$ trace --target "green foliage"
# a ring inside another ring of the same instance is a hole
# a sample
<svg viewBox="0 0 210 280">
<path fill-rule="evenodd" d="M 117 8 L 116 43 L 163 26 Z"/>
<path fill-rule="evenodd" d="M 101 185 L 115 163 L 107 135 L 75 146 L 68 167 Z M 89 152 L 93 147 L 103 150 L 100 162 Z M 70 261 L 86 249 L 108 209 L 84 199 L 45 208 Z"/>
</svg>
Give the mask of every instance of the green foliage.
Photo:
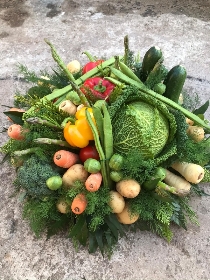
<svg viewBox="0 0 210 280">
<path fill-rule="evenodd" d="M 22 166 L 18 169 L 16 178 L 14 182 L 15 185 L 26 190 L 28 195 L 29 195 L 33 197 L 44 199 L 43 198 L 53 195 L 54 196 L 56 192 L 54 191 L 49 190 L 49 189 L 46 184 L 46 180 L 51 177 L 54 176 L 58 176 L 59 174 L 58 172 L 54 170 L 52 166 L 52 162 L 47 161 L 45 160 L 41 160 L 38 156 L 34 155 L 30 155 L 32 156 L 25 161 L 24 160 L 23 166 Z"/>
<path fill-rule="evenodd" d="M 121 170 L 123 173 L 123 177 L 132 178 L 139 182 L 141 184 L 146 181 L 148 180 L 154 175 L 156 166 L 154 160 L 150 159 L 145 160 L 143 156 L 140 152 L 138 152 L 135 150 L 131 150 L 127 155 L 125 160 L 123 161 L 123 165 Z"/>
<path fill-rule="evenodd" d="M 168 71 L 164 65 L 161 63 L 163 62 L 161 58 L 155 65 L 151 72 L 149 74 L 145 82 L 145 84 L 149 89 L 153 89 L 155 85 L 162 82 L 166 77 L 168 73 Z"/>
<path fill-rule="evenodd" d="M 24 205 L 23 210 L 23 218 L 28 220 L 31 228 L 37 237 L 40 237 L 41 233 L 43 233 L 46 229 L 48 237 L 52 235 L 57 233 L 59 230 L 63 230 L 64 229 L 68 226 L 71 221 L 71 217 L 67 216 L 69 215 L 64 215 L 58 212 L 56 208 L 56 199 L 54 198 L 49 199 L 46 201 L 42 201 L 37 199 L 29 198 L 31 199 L 27 199 Z"/>
<path fill-rule="evenodd" d="M 202 182 L 210 182 L 210 170 L 206 168 L 204 168 L 204 179 L 203 177 Z"/>
</svg>

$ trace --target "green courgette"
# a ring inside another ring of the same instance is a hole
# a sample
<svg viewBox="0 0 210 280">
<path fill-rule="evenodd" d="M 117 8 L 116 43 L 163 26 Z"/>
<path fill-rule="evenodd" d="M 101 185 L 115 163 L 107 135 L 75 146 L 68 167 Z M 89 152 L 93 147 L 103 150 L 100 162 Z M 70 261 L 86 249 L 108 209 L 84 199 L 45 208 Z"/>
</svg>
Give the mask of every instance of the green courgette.
<svg viewBox="0 0 210 280">
<path fill-rule="evenodd" d="M 178 103 L 179 97 L 181 93 L 186 79 L 187 73 L 185 67 L 184 67 L 181 65 L 176 65 L 169 71 L 167 76 L 165 80 L 164 81 L 165 86 L 166 84 L 166 89 L 163 95 L 164 96 L 177 103 Z"/>
<path fill-rule="evenodd" d="M 146 81 L 147 78 L 149 74 L 152 70 L 160 58 L 162 58 L 162 52 L 160 48 L 155 46 L 153 46 L 148 50 L 144 56 L 142 63 L 141 75 L 141 79 L 143 82 Z"/>
</svg>

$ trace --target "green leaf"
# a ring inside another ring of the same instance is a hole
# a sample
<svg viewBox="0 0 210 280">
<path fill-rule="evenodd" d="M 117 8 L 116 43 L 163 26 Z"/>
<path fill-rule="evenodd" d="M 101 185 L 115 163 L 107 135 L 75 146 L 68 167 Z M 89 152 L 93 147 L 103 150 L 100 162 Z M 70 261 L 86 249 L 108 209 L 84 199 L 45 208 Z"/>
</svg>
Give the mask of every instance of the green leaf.
<svg viewBox="0 0 210 280">
<path fill-rule="evenodd" d="M 2 164 L 7 161 L 9 161 L 11 157 L 9 153 L 5 154 L 5 155 L 2 160 L 1 163 Z"/>
<path fill-rule="evenodd" d="M 109 219 L 112 224 L 119 230 L 121 236 L 125 236 L 125 234 L 126 236 L 125 231 L 122 224 L 118 221 L 115 214 L 111 214 L 106 218 Z M 105 220 L 106 222 L 106 219 Z"/>
<path fill-rule="evenodd" d="M 71 230 L 70 231 L 69 236 L 71 237 L 75 237 L 80 234 L 81 229 L 84 225 L 85 221 L 85 216 L 83 215 L 81 215 L 77 217 L 77 220 L 75 224 Z"/>
<path fill-rule="evenodd" d="M 81 245 L 85 246 L 87 242 L 88 234 L 88 230 L 86 222 L 85 222 L 82 227 L 79 234 L 78 233 L 77 238 Z"/>
<path fill-rule="evenodd" d="M 113 235 L 116 239 L 117 241 L 118 239 L 118 230 L 115 225 L 111 222 L 110 221 L 110 220 L 106 218 L 105 221 L 108 226 L 113 234 Z"/>
<path fill-rule="evenodd" d="M 23 125 L 24 121 L 23 123 L 22 117 L 24 112 L 8 111 L 4 112 L 3 113 L 7 116 L 16 124 Z"/>
<path fill-rule="evenodd" d="M 102 255 L 103 255 L 104 251 L 103 236 L 103 231 L 100 229 L 99 229 L 95 231 L 95 235 L 98 245 L 98 246 L 100 250 Z"/>
<path fill-rule="evenodd" d="M 94 234 L 91 232 L 89 232 L 89 253 L 93 253 L 96 252 L 97 248 L 98 248 L 98 244 Z"/>
<path fill-rule="evenodd" d="M 196 109 L 192 112 L 196 115 L 204 114 L 207 110 L 209 106 L 209 99 L 207 102 L 197 109 Z"/>
</svg>

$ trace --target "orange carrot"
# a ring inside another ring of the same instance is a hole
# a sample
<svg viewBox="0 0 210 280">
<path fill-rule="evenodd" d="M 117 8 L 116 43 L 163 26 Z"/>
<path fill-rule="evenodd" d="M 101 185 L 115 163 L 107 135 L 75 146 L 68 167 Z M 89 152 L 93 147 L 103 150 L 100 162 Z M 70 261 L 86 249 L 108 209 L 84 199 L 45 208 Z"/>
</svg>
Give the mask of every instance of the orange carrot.
<svg viewBox="0 0 210 280">
<path fill-rule="evenodd" d="M 9 109 L 9 111 L 20 112 L 25 112 L 25 110 L 18 108 L 13 107 Z M 8 120 L 12 122 L 12 119 L 9 117 L 8 116 Z"/>
<path fill-rule="evenodd" d="M 54 162 L 57 166 L 65 168 L 69 168 L 75 164 L 79 161 L 79 156 L 76 154 L 66 150 L 60 150 L 55 153 L 53 158 Z"/>
<path fill-rule="evenodd" d="M 85 195 L 81 193 L 80 193 L 77 195 L 76 196 L 72 202 L 71 207 L 72 212 L 76 214 L 80 214 L 84 212 L 86 208 L 87 204 L 87 201 Z"/>
<path fill-rule="evenodd" d="M 16 124 L 12 124 L 8 129 L 8 136 L 13 139 L 18 140 L 22 140 L 26 137 L 24 137 L 24 133 L 25 133 L 29 130 L 25 129 L 22 129 L 24 128 L 20 125 Z"/>
<path fill-rule="evenodd" d="M 90 174 L 86 181 L 85 182 L 85 186 L 88 191 L 93 192 L 97 191 L 100 188 L 102 180 L 102 175 L 99 171 L 98 173 L 94 173 Z"/>
</svg>

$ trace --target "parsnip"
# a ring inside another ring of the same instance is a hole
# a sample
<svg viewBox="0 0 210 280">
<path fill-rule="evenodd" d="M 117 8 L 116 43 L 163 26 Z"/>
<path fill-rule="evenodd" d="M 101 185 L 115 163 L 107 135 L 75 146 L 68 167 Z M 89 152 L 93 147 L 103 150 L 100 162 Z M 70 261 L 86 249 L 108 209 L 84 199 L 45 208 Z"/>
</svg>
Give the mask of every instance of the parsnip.
<svg viewBox="0 0 210 280">
<path fill-rule="evenodd" d="M 187 181 L 192 183 L 197 184 L 203 179 L 204 175 L 204 169 L 199 165 L 191 163 L 181 162 L 175 162 L 171 167 L 181 174 Z"/>
<path fill-rule="evenodd" d="M 175 189 L 177 195 L 180 196 L 185 196 L 189 194 L 191 188 L 191 184 L 183 178 L 180 177 L 176 175 L 168 170 L 166 170 L 166 177 L 164 178 L 164 182 Z"/>
<path fill-rule="evenodd" d="M 203 140 L 205 135 L 204 129 L 202 127 L 189 125 L 188 130 L 187 128 L 187 132 L 188 136 L 197 142 L 199 142 Z"/>
</svg>

